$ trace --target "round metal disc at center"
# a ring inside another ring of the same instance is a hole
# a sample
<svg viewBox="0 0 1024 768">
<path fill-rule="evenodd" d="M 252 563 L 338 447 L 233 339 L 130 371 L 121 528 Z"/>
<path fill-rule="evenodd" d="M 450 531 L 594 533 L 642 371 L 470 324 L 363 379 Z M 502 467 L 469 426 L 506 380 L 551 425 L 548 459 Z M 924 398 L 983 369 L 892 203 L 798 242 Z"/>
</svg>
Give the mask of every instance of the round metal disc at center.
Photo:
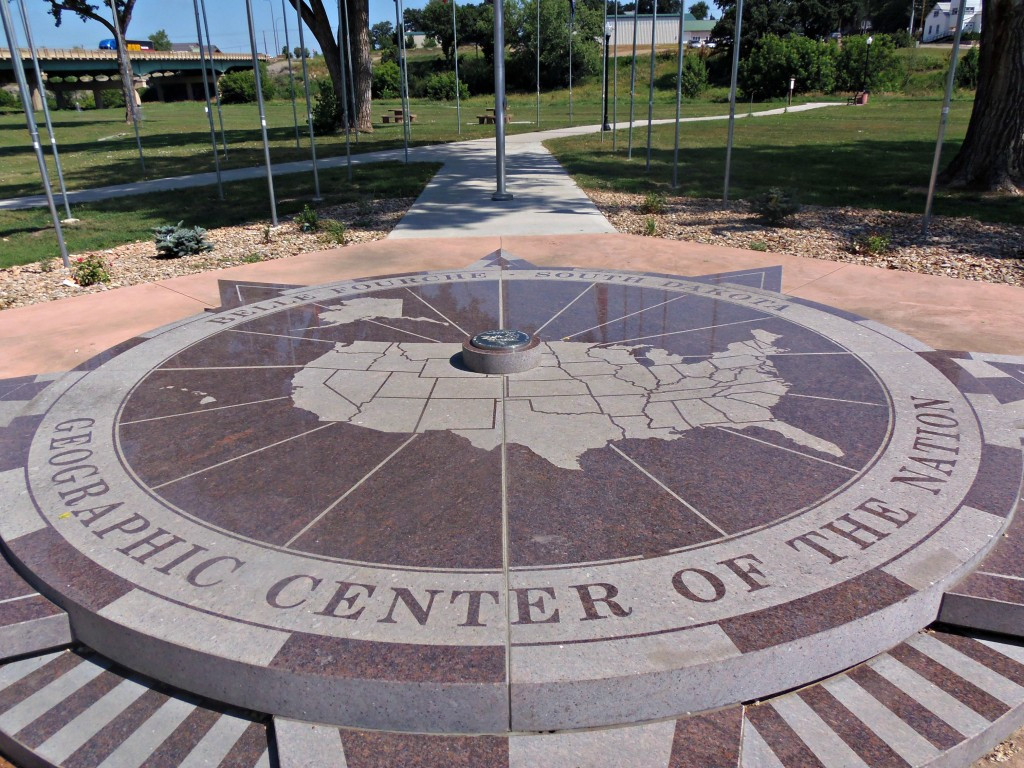
<svg viewBox="0 0 1024 768">
<path fill-rule="evenodd" d="M 531 336 L 519 330 L 507 329 L 498 329 L 481 332 L 475 335 L 470 341 L 471 345 L 477 348 L 492 350 L 516 350 L 527 346 L 531 340 Z"/>
</svg>

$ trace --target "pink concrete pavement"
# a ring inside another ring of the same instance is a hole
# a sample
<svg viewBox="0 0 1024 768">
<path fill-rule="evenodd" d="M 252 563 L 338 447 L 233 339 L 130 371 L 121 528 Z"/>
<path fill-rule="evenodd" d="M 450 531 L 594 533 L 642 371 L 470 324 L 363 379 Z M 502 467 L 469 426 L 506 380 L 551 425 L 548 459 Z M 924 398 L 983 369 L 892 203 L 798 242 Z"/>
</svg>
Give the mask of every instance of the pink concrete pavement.
<svg viewBox="0 0 1024 768">
<path fill-rule="evenodd" d="M 622 234 L 387 240 L 304 254 L 295 257 L 188 276 L 0 312 L 0 378 L 67 370 L 107 348 L 150 329 L 219 306 L 218 280 L 264 283 L 317 284 L 356 277 L 464 267 L 503 246 L 510 254 L 545 266 L 579 266 L 696 275 L 779 265 L 783 267 L 783 292 L 860 314 L 905 332 L 934 347 L 1024 356 L 1024 289 L 789 256 Z"/>
</svg>

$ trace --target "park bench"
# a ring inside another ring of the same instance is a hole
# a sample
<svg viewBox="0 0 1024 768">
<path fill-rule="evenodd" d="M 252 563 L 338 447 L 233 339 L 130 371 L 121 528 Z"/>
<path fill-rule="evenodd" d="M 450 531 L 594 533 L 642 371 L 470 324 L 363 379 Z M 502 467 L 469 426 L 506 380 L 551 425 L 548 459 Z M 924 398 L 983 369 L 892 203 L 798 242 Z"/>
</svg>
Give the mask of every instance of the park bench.
<svg viewBox="0 0 1024 768">
<path fill-rule="evenodd" d="M 868 103 L 869 93 L 865 91 L 847 98 L 847 105 L 865 105 Z"/>
</svg>

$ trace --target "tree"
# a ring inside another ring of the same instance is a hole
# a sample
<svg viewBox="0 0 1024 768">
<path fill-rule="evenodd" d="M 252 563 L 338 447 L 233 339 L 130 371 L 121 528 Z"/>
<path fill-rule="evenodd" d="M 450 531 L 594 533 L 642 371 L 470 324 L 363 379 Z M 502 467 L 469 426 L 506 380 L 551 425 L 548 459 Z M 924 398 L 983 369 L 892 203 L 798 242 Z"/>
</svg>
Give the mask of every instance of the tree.
<svg viewBox="0 0 1024 768">
<path fill-rule="evenodd" d="M 403 8 L 403 26 L 406 32 L 419 31 L 423 31 L 423 10 L 414 8 Z"/>
<path fill-rule="evenodd" d="M 303 58 L 310 59 L 310 52 L 308 48 L 301 48 L 297 46 L 293 49 L 293 56 L 300 59 Z"/>
<path fill-rule="evenodd" d="M 1024 0 L 982 0 L 983 24 L 980 47 L 978 86 L 966 137 L 958 153 L 944 171 L 940 179 L 943 184 L 953 187 L 978 189 L 1014 195 L 1024 195 L 1024 110 L 1020 109 L 1024 101 Z"/>
<path fill-rule="evenodd" d="M 690 7 L 690 12 L 693 17 L 698 20 L 703 20 L 707 18 L 710 10 L 708 4 L 703 0 L 699 0 Z"/>
<path fill-rule="evenodd" d="M 793 33 L 802 34 L 813 39 L 827 38 L 834 31 L 855 27 L 860 11 L 860 0 L 745 0 L 741 46 L 741 52 L 749 51 L 756 41 L 768 35 L 774 35 L 781 38 Z M 718 39 L 731 41 L 735 25 L 736 0 L 714 0 L 723 12 L 711 35 Z"/>
<path fill-rule="evenodd" d="M 369 0 L 345 0 L 348 16 L 348 38 L 352 53 L 353 82 L 349 84 L 354 90 L 356 105 L 356 115 L 350 115 L 350 122 L 359 131 L 372 132 L 371 59 L 371 38 L 369 20 Z M 338 100 L 343 100 L 341 59 L 337 31 L 333 26 L 324 4 L 323 0 L 288 0 L 292 7 L 299 9 L 303 21 L 312 32 L 320 47 Z"/>
<path fill-rule="evenodd" d="M 153 44 L 156 51 L 171 51 L 173 48 L 171 40 L 164 29 L 160 29 L 149 35 L 148 38 Z"/>
<path fill-rule="evenodd" d="M 379 50 L 387 46 L 389 42 L 394 40 L 394 28 L 390 21 L 381 21 L 372 26 L 370 32 L 373 48 Z"/>
<path fill-rule="evenodd" d="M 55 20 L 55 26 L 60 27 L 63 19 L 62 15 L 65 11 L 76 14 L 84 22 L 88 20 L 96 21 L 105 26 L 113 38 L 117 37 L 113 21 L 105 15 L 106 2 L 97 5 L 84 0 L 44 0 L 49 6 L 49 12 Z M 126 109 L 125 119 L 128 123 L 131 118 L 130 105 L 135 104 L 134 77 L 130 59 L 126 55 L 117 57 Z M 114 0 L 121 32 L 126 36 L 136 0 Z"/>
</svg>

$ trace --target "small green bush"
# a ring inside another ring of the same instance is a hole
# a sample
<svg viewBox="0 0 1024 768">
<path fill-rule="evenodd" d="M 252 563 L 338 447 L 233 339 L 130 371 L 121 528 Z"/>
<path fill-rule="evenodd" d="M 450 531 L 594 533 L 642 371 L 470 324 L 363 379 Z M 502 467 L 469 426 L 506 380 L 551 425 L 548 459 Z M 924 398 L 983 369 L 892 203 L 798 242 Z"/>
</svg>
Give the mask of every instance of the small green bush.
<svg viewBox="0 0 1024 768">
<path fill-rule="evenodd" d="M 57 259 L 52 257 L 50 258 L 46 258 L 39 262 L 39 268 L 42 273 L 52 273 L 57 267 Z"/>
<path fill-rule="evenodd" d="M 257 101 L 254 72 L 250 69 L 226 73 L 219 81 L 222 103 L 252 103 Z M 260 62 L 260 74 L 264 99 L 268 100 L 274 97 L 274 86 L 267 69 L 266 62 Z"/>
<path fill-rule="evenodd" d="M 14 94 L 6 90 L 0 89 L 0 108 L 20 108 L 20 99 Z"/>
<path fill-rule="evenodd" d="M 425 89 L 427 97 L 436 101 L 451 101 L 456 99 L 456 80 L 454 72 L 440 72 L 432 75 L 426 80 Z M 461 99 L 469 99 L 469 89 L 465 82 L 458 81 L 458 92 Z"/>
<path fill-rule="evenodd" d="M 299 223 L 300 228 L 302 232 L 314 232 L 319 230 L 321 225 L 318 214 L 309 204 L 306 204 L 301 213 L 297 215 L 295 220 Z"/>
<path fill-rule="evenodd" d="M 663 212 L 666 201 L 665 196 L 661 193 L 655 192 L 651 192 L 646 194 L 641 205 L 641 212 L 649 214 L 659 214 Z"/>
<path fill-rule="evenodd" d="M 346 239 L 347 228 L 344 222 L 332 219 L 327 219 L 322 222 L 322 228 L 325 241 L 340 245 L 345 245 Z"/>
<path fill-rule="evenodd" d="M 756 240 L 749 244 L 749 249 L 752 250 L 762 252 L 768 252 L 768 246 L 765 242 L 760 240 Z"/>
<path fill-rule="evenodd" d="M 98 255 L 94 254 L 84 257 L 78 257 L 72 265 L 72 276 L 77 284 L 84 287 L 100 283 L 110 282 L 109 268 L 105 261 Z"/>
<path fill-rule="evenodd" d="M 259 252 L 255 252 L 248 254 L 241 257 L 241 262 L 247 264 L 254 263 L 258 263 L 266 260 L 266 256 Z"/>
<path fill-rule="evenodd" d="M 341 117 L 337 95 L 333 86 L 333 82 L 328 78 L 314 80 L 315 99 L 313 110 L 314 131 L 319 134 L 325 134 L 333 132 L 341 125 Z"/>
<path fill-rule="evenodd" d="M 862 232 L 852 235 L 850 251 L 856 254 L 860 254 L 881 255 L 891 250 L 892 239 L 890 235 L 880 233 L 868 232 Z"/>
<path fill-rule="evenodd" d="M 658 224 L 656 219 L 652 217 L 648 217 L 645 221 L 645 235 L 653 237 L 657 235 L 658 229 Z"/>
<path fill-rule="evenodd" d="M 972 46 L 960 60 L 957 67 L 956 76 L 956 83 L 959 88 L 970 89 L 977 89 L 979 74 L 980 46 Z"/>
<path fill-rule="evenodd" d="M 401 74 L 398 64 L 392 61 L 386 61 L 373 69 L 371 87 L 373 96 L 377 98 L 395 98 L 399 96 L 401 85 Z"/>
<path fill-rule="evenodd" d="M 688 98 L 695 98 L 699 96 L 708 88 L 709 82 L 708 69 L 703 57 L 695 54 L 684 55 L 683 72 L 681 82 L 681 89 L 682 95 Z"/>
<path fill-rule="evenodd" d="M 785 220 L 799 212 L 801 206 L 794 191 L 771 186 L 764 192 L 756 196 L 750 200 L 751 210 L 760 215 L 764 222 L 771 226 L 780 226 Z"/>
<path fill-rule="evenodd" d="M 214 246 L 205 239 L 206 230 L 200 227 L 183 227 L 183 222 L 179 221 L 177 225 L 167 225 L 153 229 L 158 256 L 164 258 L 179 258 L 213 250 Z"/>
</svg>

